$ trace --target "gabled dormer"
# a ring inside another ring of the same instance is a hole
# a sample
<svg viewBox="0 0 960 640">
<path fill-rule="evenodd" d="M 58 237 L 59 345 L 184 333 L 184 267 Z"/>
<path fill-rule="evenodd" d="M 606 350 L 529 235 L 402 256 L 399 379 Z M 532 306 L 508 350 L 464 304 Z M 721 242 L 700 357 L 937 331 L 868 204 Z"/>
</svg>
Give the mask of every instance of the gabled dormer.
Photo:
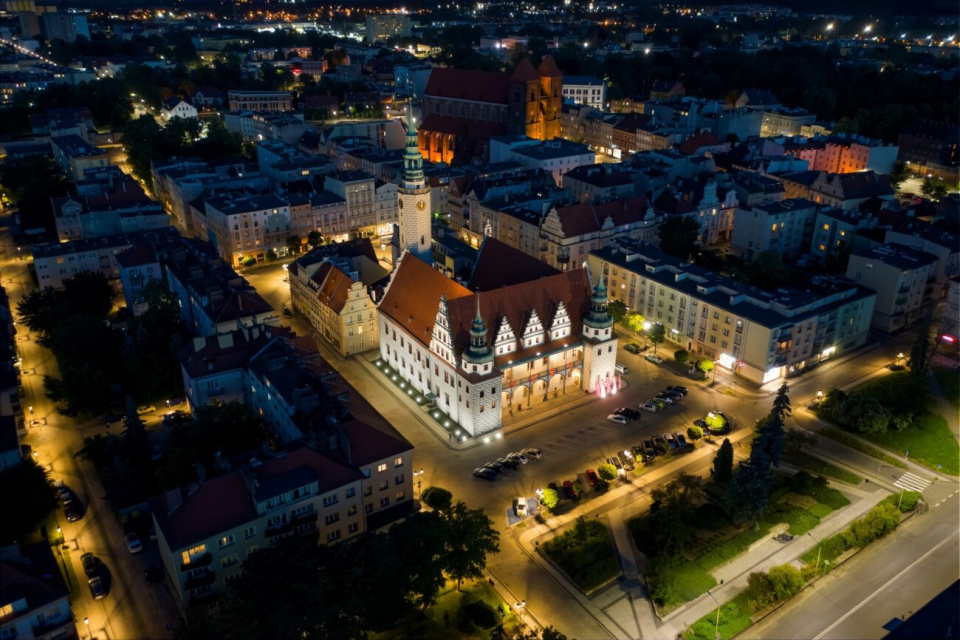
<svg viewBox="0 0 960 640">
<path fill-rule="evenodd" d="M 549 333 L 551 341 L 565 338 L 571 335 L 571 322 L 567 311 L 563 302 L 560 301 L 554 314 Z"/>
<path fill-rule="evenodd" d="M 521 339 L 521 349 L 542 345 L 544 342 L 545 334 L 543 324 L 534 308 L 529 313 L 526 324 L 522 332 Z"/>
<path fill-rule="evenodd" d="M 494 341 L 494 351 L 496 356 L 503 355 L 517 351 L 516 336 L 506 317 L 502 317 L 498 327 L 496 337 Z"/>
<path fill-rule="evenodd" d="M 430 350 L 437 355 L 450 364 L 455 366 L 455 361 L 452 338 L 450 331 L 449 311 L 445 296 L 441 294 L 430 343 Z"/>
</svg>

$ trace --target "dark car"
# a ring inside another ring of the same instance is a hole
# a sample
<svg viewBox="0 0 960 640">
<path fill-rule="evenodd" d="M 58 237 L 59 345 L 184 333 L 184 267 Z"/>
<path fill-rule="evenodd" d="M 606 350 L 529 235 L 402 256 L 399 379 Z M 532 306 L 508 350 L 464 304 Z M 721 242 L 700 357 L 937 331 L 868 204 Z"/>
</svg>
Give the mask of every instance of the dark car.
<svg viewBox="0 0 960 640">
<path fill-rule="evenodd" d="M 618 456 L 614 455 L 607 458 L 606 462 L 613 465 L 620 473 L 623 469 L 623 465 Z"/>
<path fill-rule="evenodd" d="M 587 469 L 585 474 L 588 483 L 592 486 L 596 486 L 599 480 L 597 473 L 594 469 Z"/>
<path fill-rule="evenodd" d="M 687 442 L 685 438 L 682 434 L 676 432 L 675 437 L 675 438 L 680 448 L 684 448 L 687 446 Z"/>
<path fill-rule="evenodd" d="M 185 420 L 189 415 L 185 412 L 180 410 L 176 410 L 168 413 L 163 416 L 162 420 L 163 424 L 168 425 L 177 422 L 181 420 Z"/>
<path fill-rule="evenodd" d="M 635 420 L 640 419 L 641 415 L 639 411 L 635 409 L 625 407 L 616 410 L 615 413 L 623 416 L 631 420 Z"/>
<path fill-rule="evenodd" d="M 61 481 L 58 481 L 54 486 L 55 494 L 62 504 L 65 504 L 75 499 L 75 497 L 71 489 Z"/>
<path fill-rule="evenodd" d="M 573 486 L 573 482 L 569 480 L 563 482 L 562 489 L 567 498 L 572 499 L 576 498 L 577 496 Z"/>
<path fill-rule="evenodd" d="M 633 454 L 635 459 L 639 462 L 646 462 L 650 455 L 641 445 L 637 445 L 630 448 Z"/>
<path fill-rule="evenodd" d="M 93 577 L 99 570 L 101 562 L 98 558 L 91 553 L 83 553 L 80 558 L 84 571 L 87 577 Z"/>
<path fill-rule="evenodd" d="M 178 406 L 186 402 L 185 396 L 177 396 L 169 398 L 166 402 L 166 406 L 171 407 Z"/>
<path fill-rule="evenodd" d="M 105 586 L 101 578 L 99 577 L 93 577 L 88 580 L 91 593 L 94 600 L 100 600 L 105 598 L 107 594 Z"/>
<path fill-rule="evenodd" d="M 496 480 L 497 476 L 496 472 L 490 469 L 486 468 L 478 468 L 473 471 L 473 475 L 476 477 L 491 481 Z"/>
<path fill-rule="evenodd" d="M 83 518 L 84 512 L 79 500 L 74 500 L 64 505 L 64 511 L 68 522 L 76 522 Z"/>
<path fill-rule="evenodd" d="M 664 434 L 663 438 L 667 443 L 670 450 L 675 450 L 678 446 L 677 442 L 672 436 L 668 434 Z"/>
<path fill-rule="evenodd" d="M 283 315 L 287 318 L 291 318 L 293 317 L 293 313 L 292 312 L 288 307 L 284 306 L 282 310 Z"/>
<path fill-rule="evenodd" d="M 643 449 L 645 454 L 652 457 L 657 455 L 657 452 L 651 440 L 644 440 L 641 445 Z"/>
<path fill-rule="evenodd" d="M 104 424 L 108 426 L 118 422 L 122 422 L 124 419 L 124 415 L 120 414 L 110 414 L 104 417 Z"/>
<path fill-rule="evenodd" d="M 685 397 L 688 393 L 688 389 L 682 386 L 678 386 L 673 386 L 667 388 L 670 390 L 679 393 Z"/>
<path fill-rule="evenodd" d="M 623 347 L 628 352 L 635 354 L 639 354 L 642 350 L 641 346 L 636 343 L 629 343 Z"/>
<path fill-rule="evenodd" d="M 670 388 L 665 388 L 661 394 L 661 395 L 672 398 L 676 403 L 683 398 L 683 394 L 677 391 Z"/>
<path fill-rule="evenodd" d="M 653 436 L 652 441 L 653 446 L 656 451 L 661 454 L 666 453 L 668 448 L 666 440 L 660 436 Z"/>
<path fill-rule="evenodd" d="M 498 474 L 503 472 L 504 468 L 501 464 L 494 462 L 484 464 L 483 468 L 489 469 L 493 471 Z"/>
<path fill-rule="evenodd" d="M 495 461 L 504 467 L 509 469 L 514 470 L 518 469 L 521 465 L 521 463 L 518 459 L 510 457 L 496 459 L 498 460 Z"/>
</svg>

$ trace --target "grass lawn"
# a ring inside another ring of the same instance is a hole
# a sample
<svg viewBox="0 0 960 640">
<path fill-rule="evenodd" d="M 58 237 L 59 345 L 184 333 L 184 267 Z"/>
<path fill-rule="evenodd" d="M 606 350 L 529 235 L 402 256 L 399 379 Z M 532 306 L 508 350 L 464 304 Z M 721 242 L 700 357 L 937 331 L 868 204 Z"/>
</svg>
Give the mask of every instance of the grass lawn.
<svg viewBox="0 0 960 640">
<path fill-rule="evenodd" d="M 560 567 L 581 590 L 589 591 L 616 577 L 620 572 L 620 567 L 615 558 L 613 544 L 608 528 L 597 520 L 586 520 L 581 517 L 573 528 L 548 541 L 541 546 L 545 554 Z"/>
<path fill-rule="evenodd" d="M 927 414 L 919 427 L 900 431 L 889 430 L 880 434 L 867 433 L 861 435 L 866 439 L 902 455 L 909 450 L 911 459 L 927 467 L 954 476 L 960 475 L 960 448 L 949 426 L 943 417 L 933 414 Z"/>
<path fill-rule="evenodd" d="M 960 407 L 960 371 L 944 367 L 936 366 L 932 366 L 931 370 L 944 392 L 946 399 L 955 407 Z"/>
<path fill-rule="evenodd" d="M 885 463 L 906 470 L 907 466 L 904 461 L 889 455 L 878 449 L 870 446 L 844 432 L 837 429 L 825 428 L 818 431 L 819 435 L 822 435 L 863 453 L 882 461 Z"/>
<path fill-rule="evenodd" d="M 682 599 L 681 603 L 693 600 L 718 584 L 715 579 L 692 561 L 688 561 L 666 572 L 673 580 L 679 595 Z"/>
<path fill-rule="evenodd" d="M 719 613 L 719 627 L 717 627 L 717 609 L 714 609 L 691 626 L 682 636 L 687 640 L 715 640 L 715 631 L 719 632 L 721 638 L 725 640 L 736 636 L 751 625 L 751 614 L 748 604 L 748 590 L 743 590 L 731 600 L 721 606 Z"/>
<path fill-rule="evenodd" d="M 862 484 L 862 478 L 840 467 L 822 459 L 802 451 L 797 453 L 784 454 L 782 458 L 784 461 L 797 467 L 811 471 L 819 475 L 835 479 L 855 485 Z"/>
<path fill-rule="evenodd" d="M 764 521 L 754 528 L 749 528 L 734 536 L 724 541 L 695 560 L 706 571 L 710 571 L 739 555 L 747 550 L 749 546 L 769 533 L 771 526 L 769 522 Z"/>
</svg>

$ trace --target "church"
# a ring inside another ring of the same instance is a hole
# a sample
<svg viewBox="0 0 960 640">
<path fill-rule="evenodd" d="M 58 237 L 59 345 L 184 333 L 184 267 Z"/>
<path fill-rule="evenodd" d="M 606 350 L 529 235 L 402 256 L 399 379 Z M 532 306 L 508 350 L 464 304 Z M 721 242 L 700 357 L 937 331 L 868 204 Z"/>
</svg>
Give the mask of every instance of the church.
<svg viewBox="0 0 960 640">
<path fill-rule="evenodd" d="M 510 74 L 505 73 L 434 67 L 424 93 L 419 140 L 421 155 L 431 163 L 466 164 L 473 158 L 487 159 L 489 141 L 492 136 L 507 135 L 522 135 L 539 140 L 548 140 L 559 137 L 562 112 L 562 74 L 551 56 L 546 55 L 536 69 L 528 57 L 523 59 Z"/>
<path fill-rule="evenodd" d="M 472 437 L 500 429 L 502 414 L 531 410 L 569 393 L 610 393 L 620 386 L 615 370 L 617 342 L 607 310 L 607 289 L 600 277 L 592 284 L 586 268 L 561 273 L 489 237 L 481 248 L 474 277 L 466 287 L 438 272 L 408 250 L 403 254 L 378 308 L 381 358 Z"/>
</svg>

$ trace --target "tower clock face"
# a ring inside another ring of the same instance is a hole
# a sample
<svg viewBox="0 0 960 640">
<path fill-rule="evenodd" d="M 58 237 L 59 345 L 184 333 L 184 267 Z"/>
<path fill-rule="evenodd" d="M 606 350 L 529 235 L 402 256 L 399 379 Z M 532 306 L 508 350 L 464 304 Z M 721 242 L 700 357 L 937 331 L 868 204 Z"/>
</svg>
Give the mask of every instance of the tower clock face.
<svg viewBox="0 0 960 640">
<path fill-rule="evenodd" d="M 423 201 L 418 201 L 416 207 L 419 211 L 423 211 L 426 207 L 426 203 Z"/>
</svg>

